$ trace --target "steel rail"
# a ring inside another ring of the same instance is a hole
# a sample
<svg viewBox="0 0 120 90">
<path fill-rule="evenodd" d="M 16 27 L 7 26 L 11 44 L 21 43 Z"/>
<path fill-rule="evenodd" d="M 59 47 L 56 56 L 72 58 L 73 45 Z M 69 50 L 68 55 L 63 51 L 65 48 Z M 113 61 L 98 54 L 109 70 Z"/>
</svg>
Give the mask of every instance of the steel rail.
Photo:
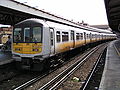
<svg viewBox="0 0 120 90">
<path fill-rule="evenodd" d="M 26 87 L 29 86 L 39 80 L 46 76 L 48 74 L 44 74 L 41 76 L 37 76 L 39 77 L 34 78 L 31 80 L 19 86 L 12 90 L 22 90 Z"/>
<path fill-rule="evenodd" d="M 54 78 L 50 81 L 40 88 L 37 90 L 47 90 L 50 86 L 51 88 L 48 90 L 54 90 L 55 89 L 67 79 L 71 74 L 85 62 L 87 58 L 91 56 L 96 50 L 98 50 L 99 47 L 98 46 L 96 47 L 91 50 L 80 59 L 78 59 L 80 60 L 76 62 L 69 67 L 61 73 Z M 55 83 L 55 84 L 54 85 L 54 83 Z M 51 86 L 52 86 L 53 87 L 51 87 Z"/>
<path fill-rule="evenodd" d="M 13 89 L 14 90 L 23 90 L 27 87 L 38 81 L 46 76 L 51 73 L 55 71 L 57 68 L 56 68 L 54 69 L 53 69 L 44 73 L 43 74 L 32 79 L 21 85 Z M 63 65 L 64 65 L 64 64 L 63 63 Z"/>
<path fill-rule="evenodd" d="M 95 64 L 87 78 L 86 82 L 84 83 L 80 90 L 86 90 L 87 86 L 88 86 L 89 82 L 91 79 L 93 75 L 94 74 L 97 67 L 101 59 L 104 52 L 105 52 L 106 46 L 103 51 L 99 56 Z"/>
</svg>

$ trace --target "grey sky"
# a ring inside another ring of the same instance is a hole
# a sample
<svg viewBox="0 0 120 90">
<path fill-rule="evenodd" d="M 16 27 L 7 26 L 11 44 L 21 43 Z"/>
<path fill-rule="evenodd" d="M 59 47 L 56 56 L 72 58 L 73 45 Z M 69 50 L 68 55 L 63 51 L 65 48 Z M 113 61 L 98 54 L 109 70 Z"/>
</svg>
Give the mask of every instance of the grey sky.
<svg viewBox="0 0 120 90">
<path fill-rule="evenodd" d="M 48 12 L 52 13 L 56 15 L 58 15 L 67 19 L 72 20 L 73 18 L 73 21 L 77 22 L 79 22 L 77 21 L 82 22 L 82 20 L 86 23 L 90 24 L 91 25 L 104 24 L 108 24 L 106 14 L 104 3 L 104 0 L 15 0 L 23 3 L 24 3 L 31 6 L 35 7 L 39 9 L 43 9 Z"/>
</svg>

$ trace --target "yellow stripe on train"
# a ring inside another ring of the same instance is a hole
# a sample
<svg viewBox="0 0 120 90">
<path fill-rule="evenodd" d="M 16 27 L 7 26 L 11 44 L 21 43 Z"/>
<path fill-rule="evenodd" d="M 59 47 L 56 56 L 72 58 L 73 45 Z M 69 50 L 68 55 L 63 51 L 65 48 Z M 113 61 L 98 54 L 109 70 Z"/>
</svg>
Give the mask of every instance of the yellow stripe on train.
<svg viewBox="0 0 120 90">
<path fill-rule="evenodd" d="M 24 54 L 36 54 L 42 52 L 42 43 L 13 43 L 13 52 Z"/>
<path fill-rule="evenodd" d="M 63 52 L 70 50 L 70 49 L 79 47 L 83 45 L 84 43 L 85 45 L 85 41 L 83 40 L 79 41 L 74 42 L 76 43 L 70 42 L 65 42 L 58 45 L 56 49 L 56 52 L 60 52 L 58 53 Z"/>
</svg>

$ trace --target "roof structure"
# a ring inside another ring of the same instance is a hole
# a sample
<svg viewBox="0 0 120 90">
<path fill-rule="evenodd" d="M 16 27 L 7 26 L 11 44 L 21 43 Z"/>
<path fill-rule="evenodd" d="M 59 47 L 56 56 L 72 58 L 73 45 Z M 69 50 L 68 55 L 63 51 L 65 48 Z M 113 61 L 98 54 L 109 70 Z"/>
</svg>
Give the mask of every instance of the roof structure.
<svg viewBox="0 0 120 90">
<path fill-rule="evenodd" d="M 120 0 L 104 0 L 107 14 L 107 18 L 108 18 L 109 25 L 114 32 L 120 33 Z"/>
</svg>

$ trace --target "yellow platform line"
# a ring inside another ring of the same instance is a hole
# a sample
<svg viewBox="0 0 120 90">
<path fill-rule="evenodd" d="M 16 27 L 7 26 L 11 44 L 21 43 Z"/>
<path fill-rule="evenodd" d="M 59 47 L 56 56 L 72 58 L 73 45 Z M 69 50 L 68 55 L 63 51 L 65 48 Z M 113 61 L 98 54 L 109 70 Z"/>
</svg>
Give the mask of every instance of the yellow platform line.
<svg viewBox="0 0 120 90">
<path fill-rule="evenodd" d="M 117 49 L 115 44 L 114 43 L 114 47 L 118 55 L 119 57 L 120 55 L 120 53 L 118 49 Z"/>
</svg>

